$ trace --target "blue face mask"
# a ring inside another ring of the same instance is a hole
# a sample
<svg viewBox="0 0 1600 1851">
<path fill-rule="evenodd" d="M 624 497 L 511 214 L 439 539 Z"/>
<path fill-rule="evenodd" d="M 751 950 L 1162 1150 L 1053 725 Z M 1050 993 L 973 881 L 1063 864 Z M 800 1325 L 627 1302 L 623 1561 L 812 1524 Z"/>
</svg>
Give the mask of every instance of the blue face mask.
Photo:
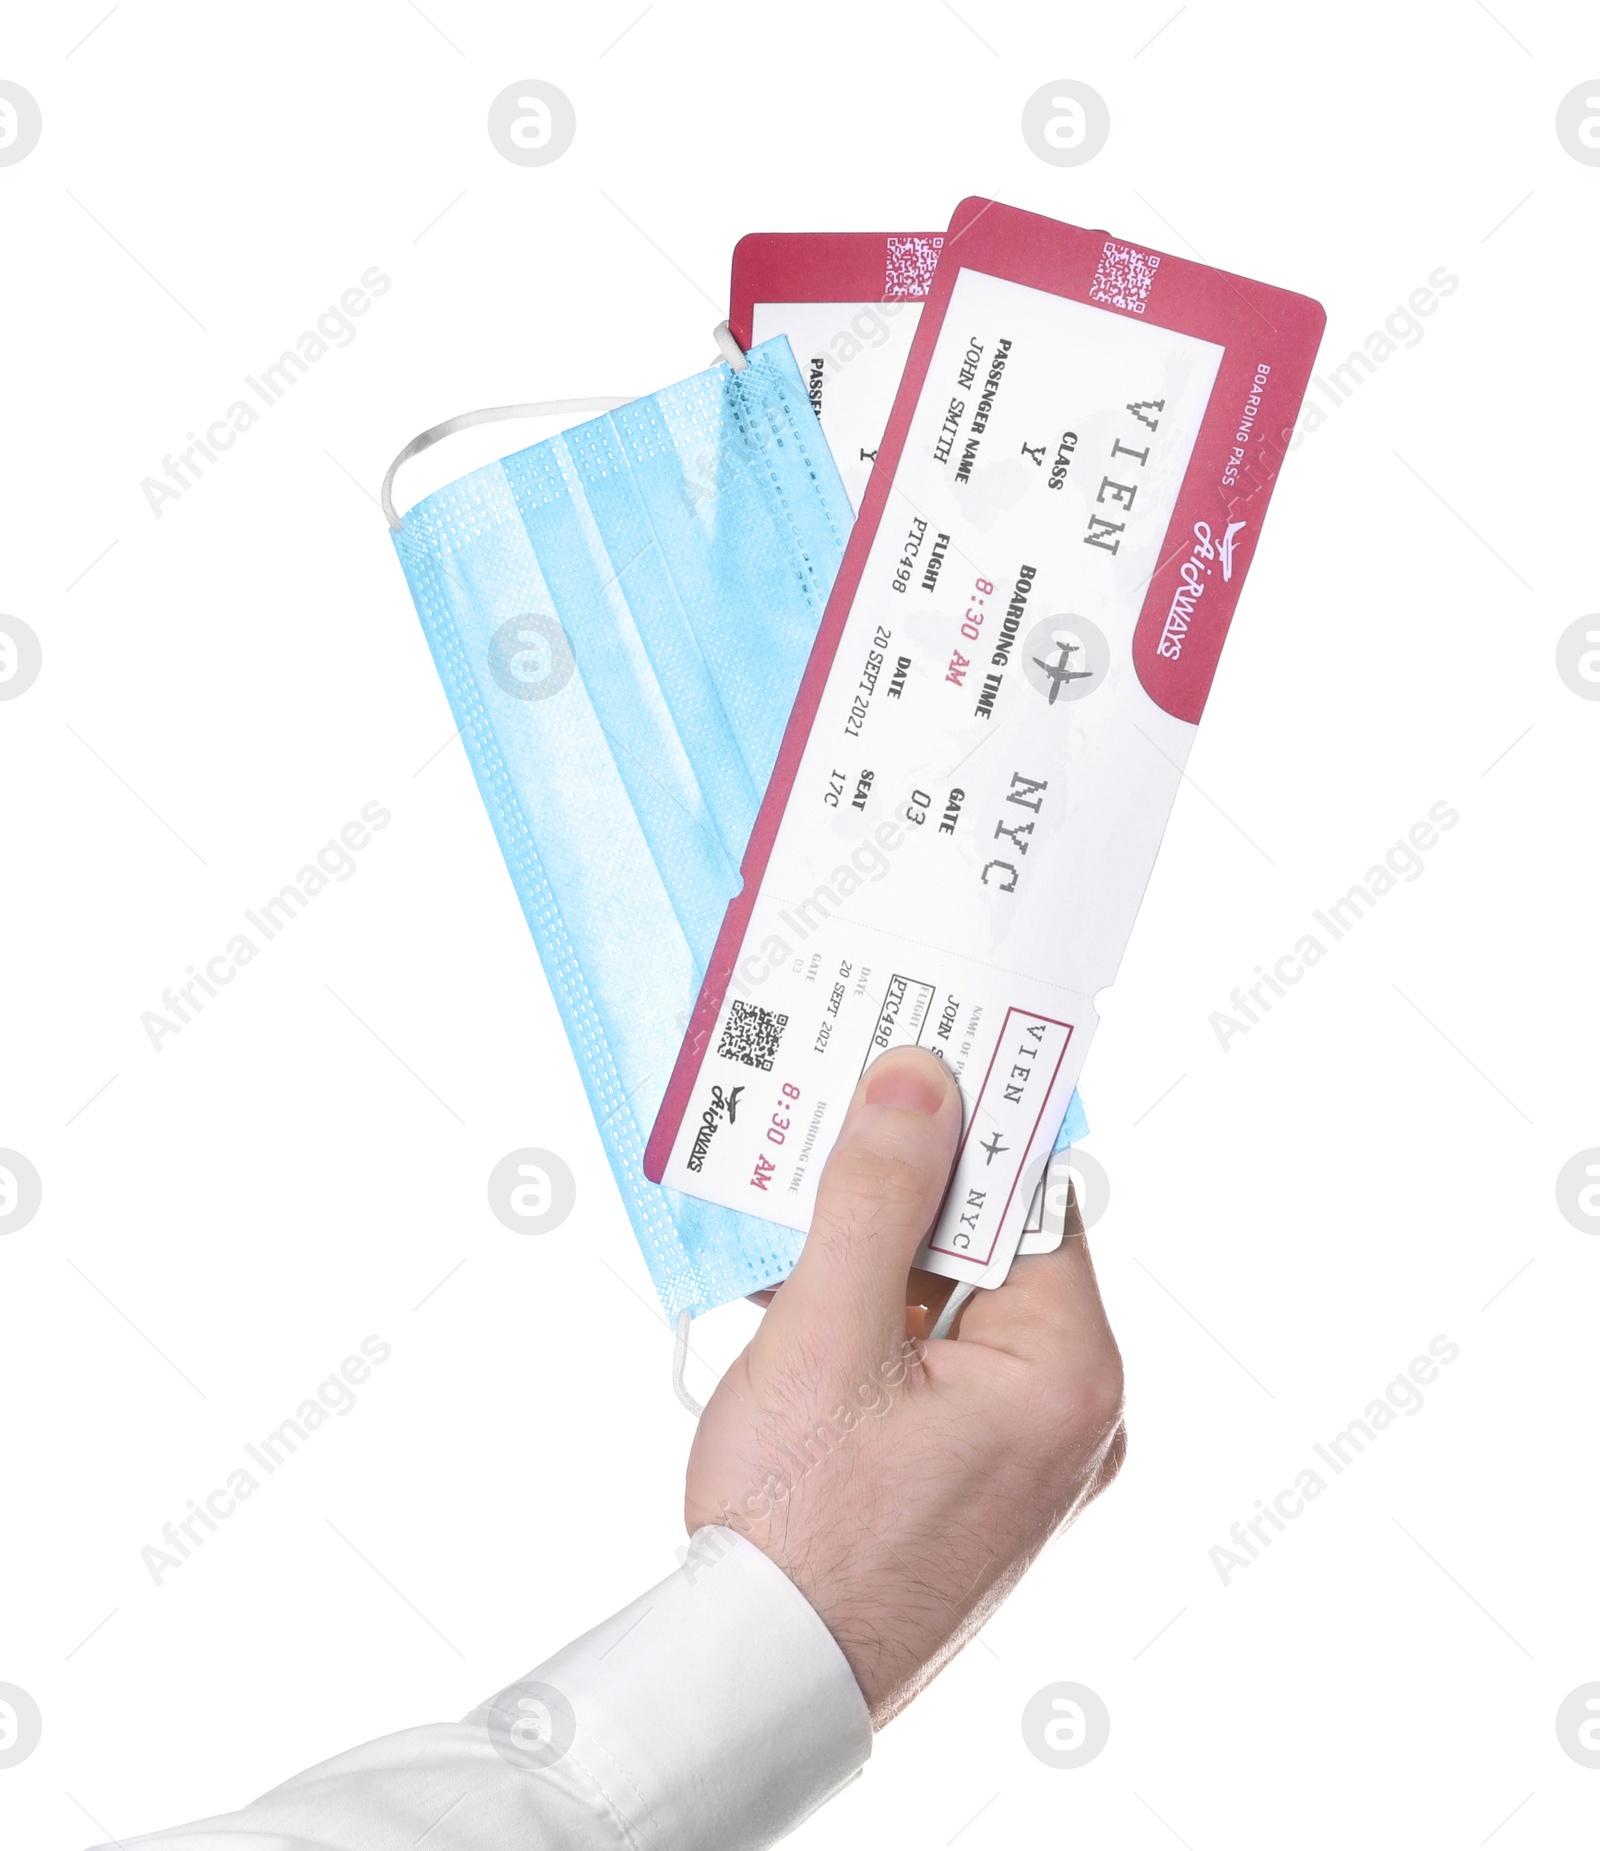
<svg viewBox="0 0 1600 1851">
<path fill-rule="evenodd" d="M 656 1186 L 643 1176 L 643 1152 L 711 952 L 850 529 L 852 512 L 786 340 L 778 339 L 679 383 L 471 473 L 421 501 L 399 522 L 384 486 L 396 550 L 563 1022 L 618 1186 L 669 1320 L 705 1311 L 786 1277 L 803 1237 L 791 1230 Z"/>
</svg>

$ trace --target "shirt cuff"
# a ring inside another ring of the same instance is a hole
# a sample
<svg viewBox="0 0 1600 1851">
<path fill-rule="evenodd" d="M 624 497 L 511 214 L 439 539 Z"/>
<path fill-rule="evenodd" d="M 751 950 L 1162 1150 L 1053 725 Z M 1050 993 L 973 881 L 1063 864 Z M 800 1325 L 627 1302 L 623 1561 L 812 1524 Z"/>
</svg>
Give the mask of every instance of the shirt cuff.
<svg viewBox="0 0 1600 1851">
<path fill-rule="evenodd" d="M 855 1776 L 870 1755 L 872 1736 L 868 1709 L 844 1656 L 816 1611 L 773 1561 L 731 1530 L 711 1525 L 696 1532 L 679 1571 L 457 1723 L 421 1726 L 358 1747 L 298 1775 L 236 1813 L 134 1840 L 147 1851 L 416 1851 L 498 1851 L 557 1843 L 569 1851 L 766 1851 Z"/>
<path fill-rule="evenodd" d="M 871 1717 L 853 1673 L 826 1625 L 788 1577 L 760 1550 L 730 1529 L 710 1525 L 695 1533 L 682 1568 L 618 1614 L 559 1652 L 531 1676 L 566 1697 L 576 1722 L 573 1746 L 618 1817 L 643 1846 L 662 1851 L 755 1851 L 774 1844 L 857 1775 L 872 1751 Z M 467 1720 L 488 1720 L 488 1704 Z"/>
</svg>

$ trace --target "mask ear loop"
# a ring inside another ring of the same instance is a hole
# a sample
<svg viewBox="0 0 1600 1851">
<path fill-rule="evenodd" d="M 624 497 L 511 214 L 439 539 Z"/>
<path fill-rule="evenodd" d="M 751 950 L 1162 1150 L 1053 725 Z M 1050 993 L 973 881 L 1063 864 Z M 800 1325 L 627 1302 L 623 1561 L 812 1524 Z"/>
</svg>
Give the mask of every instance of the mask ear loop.
<svg viewBox="0 0 1600 1851">
<path fill-rule="evenodd" d="M 390 528 L 399 532 L 404 522 L 396 510 L 392 493 L 394 480 L 402 464 L 449 436 L 473 427 L 497 421 L 542 416 L 561 416 L 586 413 L 597 414 L 627 406 L 635 400 L 625 397 L 600 397 L 592 398 L 537 402 L 483 409 L 460 414 L 422 432 L 407 443 L 390 464 L 380 488 L 380 503 Z M 733 337 L 729 323 L 725 320 L 712 331 L 720 356 L 736 373 L 745 370 L 750 362 Z"/>
<path fill-rule="evenodd" d="M 978 1288 L 970 1282 L 961 1282 L 956 1285 L 939 1317 L 929 1332 L 930 1340 L 948 1338 L 951 1334 L 956 1319 L 962 1309 Z"/>
<path fill-rule="evenodd" d="M 685 1408 L 698 1419 L 705 1407 L 686 1388 L 685 1374 L 689 1351 L 688 1341 L 692 1320 L 692 1313 L 686 1309 L 680 1316 L 676 1324 L 672 1381 L 675 1394 Z"/>
<path fill-rule="evenodd" d="M 732 334 L 730 322 L 722 321 L 712 332 L 721 356 L 734 372 L 744 371 L 749 363 L 745 351 L 741 349 Z"/>
<path fill-rule="evenodd" d="M 460 414 L 422 432 L 405 445 L 389 466 L 380 489 L 380 503 L 391 530 L 400 531 L 404 519 L 397 513 L 392 496 L 392 487 L 398 470 L 404 463 L 450 435 L 475 426 L 498 421 L 529 417 L 603 412 L 620 408 L 634 402 L 629 398 L 604 397 L 557 401 L 538 402 L 484 409 Z"/>
<path fill-rule="evenodd" d="M 972 1282 L 962 1282 L 957 1284 L 938 1319 L 929 1332 L 930 1339 L 950 1338 L 956 1320 L 965 1304 L 973 1297 L 979 1288 Z M 1063 1227 L 1063 1243 L 1075 1235 L 1082 1236 L 1085 1231 L 1077 1198 L 1075 1185 L 1069 1178 L 1067 1207 Z"/>
</svg>

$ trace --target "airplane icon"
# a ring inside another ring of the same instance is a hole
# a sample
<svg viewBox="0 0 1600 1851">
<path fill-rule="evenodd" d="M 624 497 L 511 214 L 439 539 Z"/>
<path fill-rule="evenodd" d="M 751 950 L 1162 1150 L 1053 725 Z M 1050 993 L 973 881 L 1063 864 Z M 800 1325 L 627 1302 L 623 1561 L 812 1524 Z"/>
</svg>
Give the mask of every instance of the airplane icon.
<svg viewBox="0 0 1600 1851">
<path fill-rule="evenodd" d="M 1063 641 L 1056 644 L 1061 654 L 1059 662 L 1052 664 L 1038 658 L 1033 658 L 1034 663 L 1044 671 L 1050 682 L 1048 704 L 1055 704 L 1065 685 L 1076 680 L 1093 678 L 1093 669 L 1077 671 L 1070 668 L 1069 661 L 1070 655 L 1079 651 L 1081 645 Z"/>
<path fill-rule="evenodd" d="M 992 1133 L 989 1140 L 980 1142 L 979 1148 L 986 1152 L 986 1166 L 993 1161 L 996 1156 L 1002 1154 L 1011 1148 L 1003 1145 L 1000 1135 L 997 1131 Z"/>
</svg>

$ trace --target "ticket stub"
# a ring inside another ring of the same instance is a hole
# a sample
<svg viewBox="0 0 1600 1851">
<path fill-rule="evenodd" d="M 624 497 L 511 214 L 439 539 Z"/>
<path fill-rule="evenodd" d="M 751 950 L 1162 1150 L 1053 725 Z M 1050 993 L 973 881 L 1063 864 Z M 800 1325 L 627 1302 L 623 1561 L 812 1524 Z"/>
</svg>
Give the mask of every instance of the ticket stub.
<svg viewBox="0 0 1600 1851">
<path fill-rule="evenodd" d="M 646 1174 L 680 1191 L 806 1229 L 820 1172 L 861 1072 L 885 1048 L 920 1044 L 948 1063 L 963 1094 L 964 1124 L 950 1191 L 918 1261 L 955 1279 L 996 1286 L 1007 1272 L 1096 1024 L 1094 995 L 1117 974 L 1316 352 L 1324 315 L 1311 300 L 1123 241 L 973 198 L 953 218 L 872 475 L 710 967 L 646 1154 Z"/>
<path fill-rule="evenodd" d="M 733 336 L 744 348 L 781 334 L 789 340 L 853 508 L 859 510 L 944 242 L 942 233 L 756 233 L 741 239 L 734 251 L 729 320 Z"/>
</svg>

